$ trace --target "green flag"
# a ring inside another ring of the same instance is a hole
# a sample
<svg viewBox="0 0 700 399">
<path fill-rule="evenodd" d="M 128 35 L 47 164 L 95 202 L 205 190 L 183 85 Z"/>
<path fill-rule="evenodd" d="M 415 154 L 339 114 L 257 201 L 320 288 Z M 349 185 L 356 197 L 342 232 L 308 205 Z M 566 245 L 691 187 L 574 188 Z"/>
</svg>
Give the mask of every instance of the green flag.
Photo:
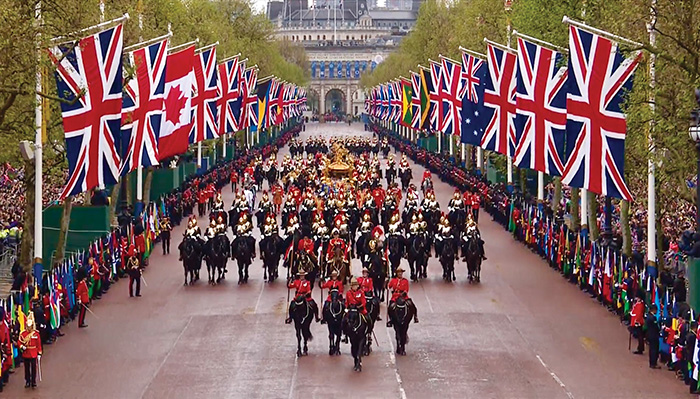
<svg viewBox="0 0 700 399">
<path fill-rule="evenodd" d="M 410 126 L 412 121 L 412 111 L 411 106 L 412 90 L 411 83 L 405 79 L 401 79 L 402 93 L 402 118 L 401 120 L 404 125 Z"/>
</svg>

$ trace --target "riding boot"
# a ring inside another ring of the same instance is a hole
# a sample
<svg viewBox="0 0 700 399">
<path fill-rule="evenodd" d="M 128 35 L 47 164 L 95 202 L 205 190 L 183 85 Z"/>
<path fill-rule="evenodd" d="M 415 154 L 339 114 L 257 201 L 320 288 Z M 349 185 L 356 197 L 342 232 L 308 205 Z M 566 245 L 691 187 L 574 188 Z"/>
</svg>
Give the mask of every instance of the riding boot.
<svg viewBox="0 0 700 399">
<path fill-rule="evenodd" d="M 316 303 L 315 302 L 311 302 L 313 312 L 315 317 L 315 321 L 318 322 L 321 320 L 319 317 L 318 307 Z"/>
</svg>

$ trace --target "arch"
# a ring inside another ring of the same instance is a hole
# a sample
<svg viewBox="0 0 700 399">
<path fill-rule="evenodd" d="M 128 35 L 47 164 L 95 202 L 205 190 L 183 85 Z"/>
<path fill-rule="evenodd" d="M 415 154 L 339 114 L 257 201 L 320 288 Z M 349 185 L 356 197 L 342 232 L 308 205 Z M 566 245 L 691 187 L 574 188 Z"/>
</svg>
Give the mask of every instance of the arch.
<svg viewBox="0 0 700 399">
<path fill-rule="evenodd" d="M 338 114 L 345 114 L 346 108 L 345 95 L 344 91 L 337 88 L 331 88 L 326 92 L 325 97 L 325 108 L 324 112 L 330 112 Z"/>
<path fill-rule="evenodd" d="M 306 41 L 307 39 L 306 40 L 306 35 L 303 35 L 303 40 Z"/>
</svg>

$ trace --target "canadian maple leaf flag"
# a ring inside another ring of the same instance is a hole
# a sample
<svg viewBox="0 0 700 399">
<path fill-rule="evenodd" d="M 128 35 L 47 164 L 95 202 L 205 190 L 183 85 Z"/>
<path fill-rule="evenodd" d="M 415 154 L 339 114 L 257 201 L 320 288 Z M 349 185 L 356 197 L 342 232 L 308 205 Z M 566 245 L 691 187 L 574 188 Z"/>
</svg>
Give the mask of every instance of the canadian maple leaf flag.
<svg viewBox="0 0 700 399">
<path fill-rule="evenodd" d="M 191 129 L 191 104 L 194 75 L 193 67 L 195 46 L 190 46 L 182 50 L 168 55 L 167 60 L 164 107 L 165 111 L 158 144 L 159 152 L 159 161 L 172 156 L 186 152 L 188 147 L 188 136 Z"/>
</svg>

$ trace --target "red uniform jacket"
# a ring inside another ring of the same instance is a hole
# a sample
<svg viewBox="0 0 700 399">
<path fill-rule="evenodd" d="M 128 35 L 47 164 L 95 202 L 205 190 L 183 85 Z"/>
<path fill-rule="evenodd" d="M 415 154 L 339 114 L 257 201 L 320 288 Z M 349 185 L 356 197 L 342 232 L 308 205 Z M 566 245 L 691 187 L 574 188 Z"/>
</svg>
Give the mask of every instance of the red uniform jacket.
<svg viewBox="0 0 700 399">
<path fill-rule="evenodd" d="M 298 250 L 300 251 L 304 251 L 310 254 L 314 254 L 314 244 L 312 240 L 308 238 L 303 238 L 305 239 L 300 240 L 298 246 Z"/>
<path fill-rule="evenodd" d="M 344 255 L 347 260 L 348 256 L 348 250 L 347 245 L 344 240 L 343 240 L 339 238 L 334 238 L 330 240 L 327 251 L 327 257 L 331 257 L 333 254 L 333 248 L 336 246 L 340 246 L 340 248 L 342 248 Z"/>
<path fill-rule="evenodd" d="M 312 300 L 311 296 L 311 292 L 312 288 L 310 282 L 306 280 L 301 280 L 299 279 L 294 281 L 289 284 L 289 288 L 293 288 L 296 290 L 295 297 L 306 296 L 307 302 Z"/>
<path fill-rule="evenodd" d="M 323 283 L 321 286 L 322 289 L 328 289 L 329 293 L 326 300 L 331 301 L 330 291 L 334 290 L 334 289 L 338 291 L 338 293 L 342 296 L 344 289 L 344 287 L 341 281 L 337 280 L 332 280 L 332 279 Z"/>
<path fill-rule="evenodd" d="M 76 292 L 76 294 L 78 299 L 81 303 L 85 304 L 89 303 L 89 293 L 88 289 L 87 284 L 85 281 L 81 281 L 78 285 Z"/>
<path fill-rule="evenodd" d="M 360 289 L 364 292 L 373 292 L 374 288 L 373 285 L 373 281 L 371 278 L 359 277 L 357 278 L 359 285 L 360 283 Z"/>
<path fill-rule="evenodd" d="M 207 198 L 207 194 L 206 189 L 203 189 L 199 191 L 197 195 L 198 201 L 198 203 L 202 204 L 206 202 Z"/>
<path fill-rule="evenodd" d="M 409 282 L 406 278 L 400 278 L 400 279 L 395 277 L 391 279 L 387 287 L 392 290 L 392 294 L 391 301 L 395 301 L 397 298 L 403 294 L 405 294 L 405 298 L 407 298 L 408 300 Z"/>
<path fill-rule="evenodd" d="M 479 195 L 475 193 L 476 194 L 472 195 L 472 208 L 475 209 L 479 209 L 480 207 L 480 202 L 481 200 Z"/>
<path fill-rule="evenodd" d="M 41 338 L 38 331 L 34 330 L 30 331 L 26 330 L 20 333 L 18 345 L 23 351 L 22 356 L 26 359 L 33 359 L 37 357 L 42 354 Z"/>
<path fill-rule="evenodd" d="M 8 325 L 6 321 L 0 321 L 0 341 L 3 345 L 5 352 L 5 360 L 1 366 L 3 374 L 9 370 L 12 366 L 12 358 L 11 354 L 12 350 L 11 343 L 10 330 Z"/>
<path fill-rule="evenodd" d="M 142 233 L 134 237 L 135 244 L 138 252 L 142 254 L 145 252 L 145 238 L 143 233 Z"/>
<path fill-rule="evenodd" d="M 354 290 L 350 289 L 346 296 L 346 308 L 356 307 L 361 313 L 365 315 L 367 314 L 366 305 L 366 299 L 364 293 L 361 289 Z"/>
<path fill-rule="evenodd" d="M 643 302 L 637 300 L 634 304 L 630 313 L 631 320 L 630 321 L 630 325 L 634 327 L 635 326 L 642 326 L 644 323 L 644 310 L 645 306 Z"/>
</svg>

